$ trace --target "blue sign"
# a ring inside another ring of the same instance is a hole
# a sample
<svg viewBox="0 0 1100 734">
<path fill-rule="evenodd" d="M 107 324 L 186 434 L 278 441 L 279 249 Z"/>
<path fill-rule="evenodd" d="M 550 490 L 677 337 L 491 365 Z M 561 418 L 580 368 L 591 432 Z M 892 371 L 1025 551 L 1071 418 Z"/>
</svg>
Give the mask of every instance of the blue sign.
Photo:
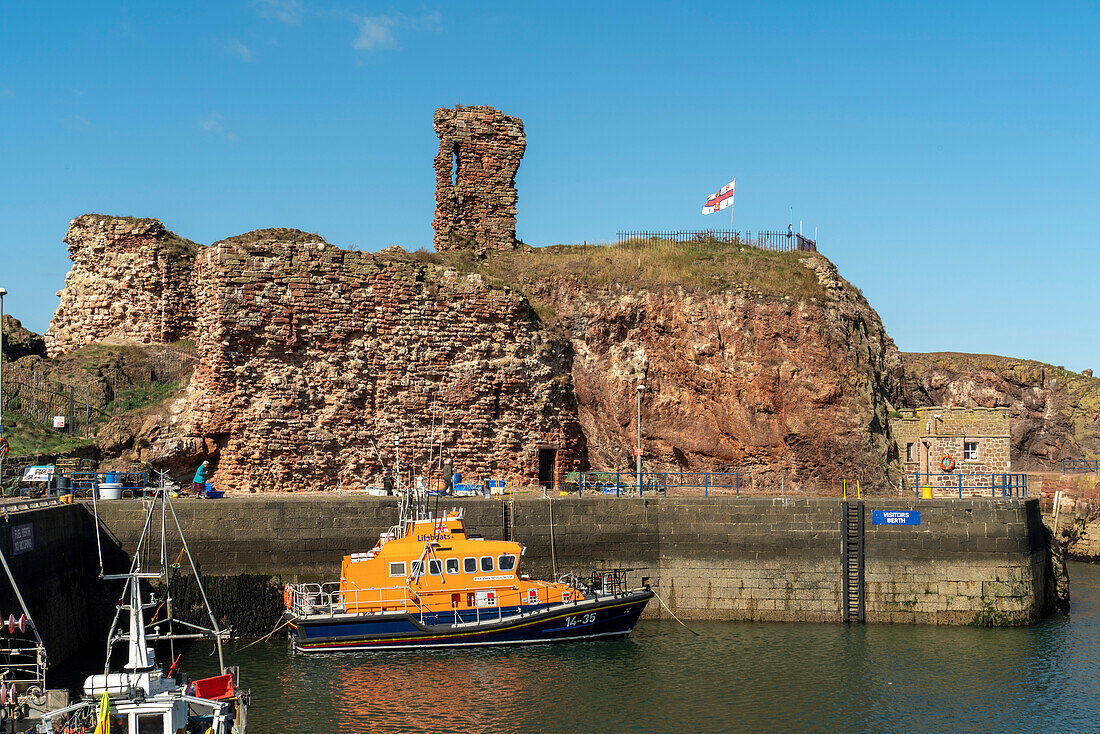
<svg viewBox="0 0 1100 734">
<path fill-rule="evenodd" d="M 920 511 L 914 510 L 902 510 L 898 511 L 884 510 L 872 510 L 872 525 L 920 525 Z"/>
</svg>

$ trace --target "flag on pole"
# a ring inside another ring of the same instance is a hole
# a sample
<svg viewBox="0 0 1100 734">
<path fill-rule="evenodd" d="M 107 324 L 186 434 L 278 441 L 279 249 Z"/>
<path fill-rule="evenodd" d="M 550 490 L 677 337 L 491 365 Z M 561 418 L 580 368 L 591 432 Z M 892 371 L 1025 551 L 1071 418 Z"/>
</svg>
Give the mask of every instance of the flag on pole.
<svg viewBox="0 0 1100 734">
<path fill-rule="evenodd" d="M 706 201 L 702 211 L 704 215 L 716 212 L 734 204 L 734 193 L 736 178 L 734 180 L 709 197 Z"/>
</svg>

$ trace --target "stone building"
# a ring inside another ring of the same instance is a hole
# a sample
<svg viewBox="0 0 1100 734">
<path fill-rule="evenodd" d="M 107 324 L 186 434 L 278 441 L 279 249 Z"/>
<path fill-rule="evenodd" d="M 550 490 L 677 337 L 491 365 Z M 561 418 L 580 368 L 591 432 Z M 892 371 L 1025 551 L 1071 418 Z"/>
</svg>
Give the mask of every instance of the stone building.
<svg viewBox="0 0 1100 734">
<path fill-rule="evenodd" d="M 921 473 L 921 485 L 948 488 L 958 487 L 961 475 L 963 488 L 990 484 L 989 475 L 1011 472 L 1009 408 L 936 407 L 902 410 L 902 415 L 891 419 L 891 427 L 898 444 L 904 470 L 908 478 Z M 945 470 L 944 463 L 951 467 Z"/>
<path fill-rule="evenodd" d="M 516 224 L 518 195 L 515 185 L 515 177 L 526 146 L 523 121 L 487 106 L 437 108 L 433 119 L 434 128 L 440 140 L 439 152 L 435 159 L 436 184 L 436 210 L 434 220 L 434 245 L 438 251 L 457 249 L 488 250 L 505 250 L 516 248 Z"/>
</svg>

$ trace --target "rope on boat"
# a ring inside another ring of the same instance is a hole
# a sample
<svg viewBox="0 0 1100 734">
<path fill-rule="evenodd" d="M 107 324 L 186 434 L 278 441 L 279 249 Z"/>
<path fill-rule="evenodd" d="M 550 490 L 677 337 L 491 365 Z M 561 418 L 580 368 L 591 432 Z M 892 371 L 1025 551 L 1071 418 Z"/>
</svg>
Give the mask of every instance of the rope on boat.
<svg viewBox="0 0 1100 734">
<path fill-rule="evenodd" d="M 265 642 L 269 639 L 278 631 L 289 624 L 289 620 L 282 620 L 271 632 L 264 636 L 235 651 L 235 652 L 239 652 L 261 642 Z"/>
<path fill-rule="evenodd" d="M 682 620 L 680 620 L 664 601 L 655 589 L 650 588 L 650 590 L 669 614 L 680 624 L 686 629 L 694 635 L 700 636 L 700 634 L 686 625 Z"/>
</svg>

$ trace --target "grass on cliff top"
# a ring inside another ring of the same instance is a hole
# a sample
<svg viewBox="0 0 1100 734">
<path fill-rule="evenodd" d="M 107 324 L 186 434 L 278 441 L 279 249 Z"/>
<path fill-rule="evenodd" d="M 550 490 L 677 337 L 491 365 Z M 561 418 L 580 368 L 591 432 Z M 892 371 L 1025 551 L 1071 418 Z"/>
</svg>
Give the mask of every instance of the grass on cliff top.
<svg viewBox="0 0 1100 734">
<path fill-rule="evenodd" d="M 951 372 L 958 372 L 969 369 L 983 369 L 988 370 L 1006 379 L 1015 374 L 1018 381 L 1030 384 L 1038 383 L 1044 378 L 1055 377 L 1064 381 L 1066 385 L 1100 391 L 1100 378 L 1085 376 L 1067 369 L 1063 366 L 1057 366 L 1035 360 L 1008 357 L 996 355 L 949 352 L 940 352 L 918 353 L 906 352 L 901 354 L 909 371 L 924 373 L 933 366 Z"/>
<path fill-rule="evenodd" d="M 10 457 L 46 455 L 62 453 L 92 444 L 93 440 L 77 437 L 69 437 L 56 433 L 23 418 L 6 412 L 7 425 L 5 434 L 10 443 Z"/>
<path fill-rule="evenodd" d="M 798 262 L 806 254 L 772 252 L 750 246 L 711 241 L 676 242 L 654 238 L 629 240 L 618 244 L 596 245 L 559 245 L 492 253 L 481 267 L 490 277 L 511 284 L 536 282 L 548 278 L 563 278 L 591 288 L 605 288 L 616 285 L 640 289 L 681 288 L 706 292 L 717 292 L 743 285 L 768 297 L 789 297 L 800 300 L 821 297 L 823 292 L 813 271 Z"/>
</svg>

